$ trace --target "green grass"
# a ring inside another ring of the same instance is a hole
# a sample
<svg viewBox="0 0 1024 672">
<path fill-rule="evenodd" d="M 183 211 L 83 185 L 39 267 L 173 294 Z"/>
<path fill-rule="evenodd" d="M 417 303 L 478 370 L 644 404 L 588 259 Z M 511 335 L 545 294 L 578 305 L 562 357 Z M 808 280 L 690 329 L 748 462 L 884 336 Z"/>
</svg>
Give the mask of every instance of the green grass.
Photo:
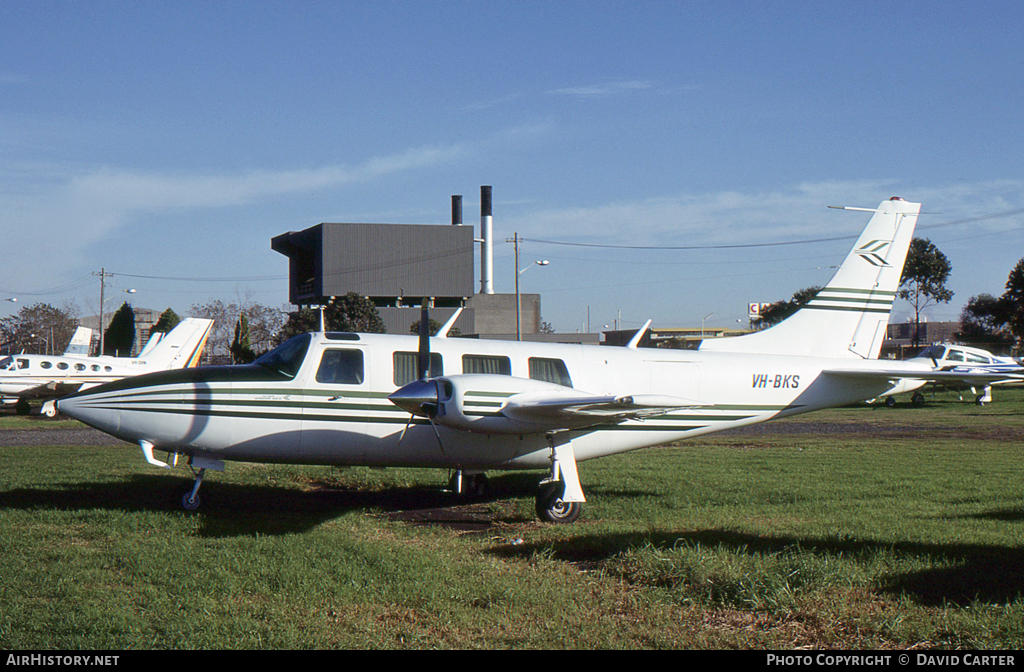
<svg viewBox="0 0 1024 672">
<path fill-rule="evenodd" d="M 602 647 L 785 648 L 1022 648 L 1024 639 L 1024 391 L 996 389 L 994 403 L 981 408 L 941 393 L 920 408 L 857 406 L 779 421 L 774 431 L 724 435 L 583 463 L 579 469 L 588 500 L 582 520 L 571 526 L 542 525 L 534 520 L 532 494 L 540 473 L 491 474 L 494 495 L 481 503 L 455 505 L 441 490 L 448 474 L 424 470 L 381 470 L 233 464 L 203 484 L 204 509 L 196 515 L 179 511 L 174 499 L 191 481 L 187 468 L 167 472 L 148 467 L 135 447 L 31 447 L 6 445 L 0 432 L 0 648 L 121 649 L 182 648 L 593 648 Z M 820 423 L 820 432 L 807 433 L 807 422 Z"/>
</svg>

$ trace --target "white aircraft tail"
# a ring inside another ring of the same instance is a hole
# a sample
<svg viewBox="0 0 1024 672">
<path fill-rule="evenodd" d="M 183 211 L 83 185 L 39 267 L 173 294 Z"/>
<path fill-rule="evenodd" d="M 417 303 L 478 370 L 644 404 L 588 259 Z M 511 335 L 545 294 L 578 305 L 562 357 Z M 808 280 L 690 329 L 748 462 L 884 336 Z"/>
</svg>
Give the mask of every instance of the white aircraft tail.
<svg viewBox="0 0 1024 672">
<path fill-rule="evenodd" d="M 700 346 L 701 351 L 843 357 L 874 359 L 878 357 L 921 205 L 893 197 L 878 206 L 863 232 L 839 269 L 826 286 L 793 315 L 779 324 L 759 332 L 737 337 L 706 340 Z"/>
<path fill-rule="evenodd" d="M 147 364 L 155 370 L 189 368 L 197 365 L 213 325 L 213 320 L 196 318 L 185 318 L 174 329 L 162 337 L 152 347 L 148 342 L 146 348 L 148 352 L 146 359 Z"/>
<path fill-rule="evenodd" d="M 74 333 L 67 347 L 64 352 L 64 356 L 89 356 L 92 340 L 93 330 L 90 328 L 79 326 Z"/>
</svg>

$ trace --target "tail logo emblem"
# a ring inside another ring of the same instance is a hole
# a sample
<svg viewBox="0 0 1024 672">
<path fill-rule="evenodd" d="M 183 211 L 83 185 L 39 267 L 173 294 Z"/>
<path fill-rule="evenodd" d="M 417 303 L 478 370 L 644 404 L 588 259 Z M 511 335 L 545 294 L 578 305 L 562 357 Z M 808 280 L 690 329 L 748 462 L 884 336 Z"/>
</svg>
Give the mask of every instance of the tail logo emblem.
<svg viewBox="0 0 1024 672">
<path fill-rule="evenodd" d="M 892 241 L 885 241 L 873 240 L 855 250 L 858 255 L 870 264 L 877 267 L 888 267 L 890 266 L 880 253 L 890 245 Z"/>
</svg>

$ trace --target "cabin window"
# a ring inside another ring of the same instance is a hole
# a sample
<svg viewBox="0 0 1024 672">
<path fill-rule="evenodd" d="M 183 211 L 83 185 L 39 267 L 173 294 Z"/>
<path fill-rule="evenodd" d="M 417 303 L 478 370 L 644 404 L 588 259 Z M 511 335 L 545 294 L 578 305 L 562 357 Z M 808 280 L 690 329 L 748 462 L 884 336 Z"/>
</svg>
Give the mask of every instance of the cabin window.
<svg viewBox="0 0 1024 672">
<path fill-rule="evenodd" d="M 364 381 L 363 352 L 359 350 L 325 349 L 316 374 L 317 382 L 328 384 L 360 384 Z"/>
<path fill-rule="evenodd" d="M 987 364 L 992 363 L 990 359 L 987 357 L 971 353 L 965 353 L 966 360 L 968 363 Z"/>
<path fill-rule="evenodd" d="M 567 368 L 563 361 L 559 359 L 535 358 L 529 358 L 529 376 L 531 379 L 549 382 L 572 388 L 572 383 Z"/>
<path fill-rule="evenodd" d="M 74 367 L 76 371 L 85 371 L 87 368 L 86 364 L 78 363 Z"/>
<path fill-rule="evenodd" d="M 52 363 L 48 361 L 44 361 L 40 363 L 40 367 L 44 369 L 49 369 L 52 367 Z"/>
<path fill-rule="evenodd" d="M 65 362 L 60 362 L 57 364 L 57 368 L 61 370 L 65 370 L 69 368 L 69 365 Z"/>
<path fill-rule="evenodd" d="M 510 359 L 505 356 L 497 356 L 475 355 L 468 354 L 462 356 L 463 366 L 463 373 L 497 374 L 502 375 L 511 375 L 511 370 Z"/>
<path fill-rule="evenodd" d="M 100 366 L 95 364 L 91 366 L 91 370 L 95 372 L 101 371 L 100 370 Z"/>
<path fill-rule="evenodd" d="M 393 359 L 394 368 L 393 381 L 396 386 L 403 386 L 417 379 L 418 359 L 418 353 L 412 352 L 393 352 Z M 430 359 L 428 377 L 434 377 L 443 375 L 443 361 L 440 353 L 430 353 Z"/>
<path fill-rule="evenodd" d="M 18 369 L 25 369 L 29 368 L 30 364 L 30 360 L 26 359 L 18 359 Z"/>
<path fill-rule="evenodd" d="M 110 366 L 104 366 L 104 371 L 107 372 L 112 372 L 112 367 Z"/>
</svg>

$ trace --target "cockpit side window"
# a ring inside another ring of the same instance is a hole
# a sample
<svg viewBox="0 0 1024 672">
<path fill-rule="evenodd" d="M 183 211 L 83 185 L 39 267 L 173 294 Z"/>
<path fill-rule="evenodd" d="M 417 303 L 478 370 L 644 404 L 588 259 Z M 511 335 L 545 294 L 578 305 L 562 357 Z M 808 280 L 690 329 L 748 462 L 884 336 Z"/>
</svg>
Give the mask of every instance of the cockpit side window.
<svg viewBox="0 0 1024 672">
<path fill-rule="evenodd" d="M 965 361 L 964 353 L 962 351 L 951 349 L 949 349 L 947 353 L 946 360 L 951 361 L 961 362 Z"/>
<path fill-rule="evenodd" d="M 921 352 L 917 357 L 939 360 L 943 358 L 946 349 L 942 346 L 930 346 Z"/>
<path fill-rule="evenodd" d="M 970 353 L 965 353 L 966 360 L 968 363 L 983 364 L 989 364 L 993 363 L 991 359 L 987 357 L 981 355 Z"/>
<path fill-rule="evenodd" d="M 13 357 L 8 356 L 0 359 L 0 369 L 5 369 L 12 368 L 14 361 Z"/>
<path fill-rule="evenodd" d="M 312 337 L 308 334 L 301 334 L 288 340 L 273 350 L 256 359 L 253 363 L 284 375 L 293 379 L 300 369 L 303 362 Z"/>
<path fill-rule="evenodd" d="M 326 349 L 323 354 L 316 375 L 317 382 L 329 384 L 362 384 L 364 378 L 363 355 L 361 350 Z"/>
</svg>

